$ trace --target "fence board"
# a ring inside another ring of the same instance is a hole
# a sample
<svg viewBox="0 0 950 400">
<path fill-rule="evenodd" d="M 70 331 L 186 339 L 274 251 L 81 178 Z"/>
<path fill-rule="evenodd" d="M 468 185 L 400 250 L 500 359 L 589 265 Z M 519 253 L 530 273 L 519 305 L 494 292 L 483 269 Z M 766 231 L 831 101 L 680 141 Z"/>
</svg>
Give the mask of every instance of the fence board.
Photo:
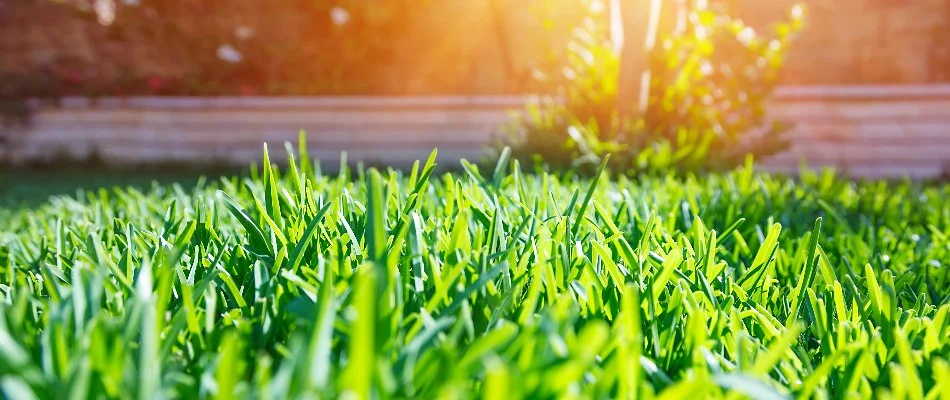
<svg viewBox="0 0 950 400">
<path fill-rule="evenodd" d="M 5 155 L 19 162 L 60 157 L 84 157 L 93 154 L 114 163 L 149 163 L 169 161 L 246 164 L 259 158 L 263 142 L 282 153 L 284 141 L 296 142 L 298 130 L 306 129 L 310 151 L 330 163 L 339 163 L 340 151 L 348 150 L 349 160 L 404 166 L 427 155 L 434 146 L 440 149 L 442 164 L 455 165 L 459 158 L 479 158 L 486 148 L 502 138 L 512 110 L 518 108 L 528 98 L 516 96 L 443 96 L 439 97 L 302 97 L 166 98 L 156 97 L 92 99 L 64 98 L 57 107 L 35 103 L 36 111 L 28 128 L 16 135 Z M 945 176 L 950 168 L 950 85 L 923 86 L 840 86 L 779 88 L 770 110 L 770 118 L 793 123 L 787 136 L 795 144 L 786 152 L 759 162 L 763 168 L 795 174 L 803 157 L 812 167 L 833 166 L 857 177 L 888 178 L 907 176 L 917 179 Z"/>
</svg>

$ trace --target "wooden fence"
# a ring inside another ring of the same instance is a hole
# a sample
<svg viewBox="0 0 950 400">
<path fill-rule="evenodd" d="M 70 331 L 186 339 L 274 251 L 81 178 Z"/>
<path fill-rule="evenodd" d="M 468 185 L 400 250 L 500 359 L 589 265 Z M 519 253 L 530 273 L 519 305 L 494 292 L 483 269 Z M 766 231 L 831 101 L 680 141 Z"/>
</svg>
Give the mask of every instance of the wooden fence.
<svg viewBox="0 0 950 400">
<path fill-rule="evenodd" d="M 170 162 L 246 164 L 259 159 L 263 142 L 280 153 L 284 142 L 296 143 L 299 130 L 306 130 L 310 152 L 327 164 L 338 164 L 341 152 L 346 150 L 349 160 L 404 166 L 427 156 L 433 147 L 439 147 L 441 163 L 451 165 L 461 158 L 477 159 L 485 154 L 485 149 L 504 138 L 503 126 L 511 120 L 510 112 L 524 105 L 524 97 L 482 96 L 405 98 L 383 97 L 279 98 L 68 98 L 55 107 L 37 107 L 28 125 L 13 133 L 2 156 L 19 163 L 66 157 L 79 158 L 94 156 L 111 163 L 153 163 Z M 792 123 L 795 127 L 788 134 L 794 145 L 787 152 L 759 162 L 764 169 L 795 173 L 803 159 L 812 167 L 833 166 L 856 177 L 879 178 L 909 177 L 919 179 L 940 177 L 950 172 L 950 85 L 911 86 L 780 87 L 770 108 L 771 117 Z"/>
<path fill-rule="evenodd" d="M 806 160 L 811 167 L 831 166 L 857 177 L 876 178 L 895 178 L 906 177 L 921 179 L 945 177 L 950 170 L 950 85 L 909 86 L 786 87 L 777 89 L 775 102 L 770 109 L 773 117 L 793 123 L 795 127 L 787 134 L 793 144 L 787 152 L 765 160 L 761 164 L 768 169 L 792 173 L 797 172 L 801 160 Z"/>
</svg>

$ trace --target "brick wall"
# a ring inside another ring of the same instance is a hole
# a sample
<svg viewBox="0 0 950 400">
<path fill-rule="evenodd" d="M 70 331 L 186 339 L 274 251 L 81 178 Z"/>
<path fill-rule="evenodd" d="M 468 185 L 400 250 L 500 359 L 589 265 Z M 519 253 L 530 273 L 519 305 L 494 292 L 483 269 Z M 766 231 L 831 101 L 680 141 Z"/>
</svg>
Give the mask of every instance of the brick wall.
<svg viewBox="0 0 950 400">
<path fill-rule="evenodd" d="M 950 82 L 950 0 L 731 0 L 735 13 L 761 31 L 769 29 L 771 23 L 785 19 L 792 4 L 803 3 L 808 6 L 807 26 L 792 47 L 783 76 L 784 84 L 864 84 Z M 80 79 L 92 80 L 120 76 L 135 79 L 152 76 L 172 78 L 189 76 L 188 63 L 180 60 L 188 54 L 165 54 L 173 46 L 163 45 L 164 33 L 149 35 L 132 32 L 115 32 L 96 23 L 94 18 L 82 17 L 67 5 L 44 0 L 11 2 L 0 15 L 0 74 L 50 70 Z M 507 76 L 500 48 L 489 1 L 451 1 L 435 2 L 398 40 L 412 50 L 389 62 L 411 66 L 408 72 L 398 71 L 397 88 L 408 93 L 441 92 L 499 93 L 517 91 L 516 77 Z M 552 3 L 548 0 L 498 0 L 506 10 L 501 21 L 510 38 L 511 65 L 519 76 L 533 65 L 543 64 L 548 57 L 547 49 L 561 49 L 570 26 L 577 23 L 576 11 L 569 8 L 569 0 Z M 254 18 L 240 18 L 254 13 L 228 8 L 222 12 L 240 15 L 215 15 L 216 20 L 239 20 L 260 32 L 269 29 L 266 25 L 256 26 Z M 207 38 L 210 44 L 209 56 L 217 45 L 232 38 Z M 547 15 L 556 24 L 545 30 L 538 15 Z"/>
<path fill-rule="evenodd" d="M 67 82 L 60 94 L 86 93 L 85 86 L 108 91 L 126 90 L 146 93 L 148 79 L 197 85 L 198 89 L 214 90 L 211 81 L 219 78 L 226 86 L 255 85 L 262 91 L 273 85 L 280 85 L 279 93 L 385 93 L 389 94 L 512 93 L 522 90 L 532 67 L 548 61 L 548 50 L 563 50 L 567 33 L 581 21 L 579 8 L 543 6 L 549 0 L 496 0 L 504 11 L 496 25 L 491 1 L 433 0 L 413 11 L 416 17 L 406 22 L 386 48 L 392 47 L 392 54 L 377 55 L 374 68 L 365 69 L 374 75 L 351 78 L 332 67 L 363 65 L 370 60 L 350 58 L 339 49 L 322 47 L 321 42 L 336 40 L 325 32 L 306 30 L 312 25 L 326 25 L 330 18 L 328 12 L 305 14 L 286 12 L 267 18 L 259 16 L 256 8 L 269 7 L 267 0 L 198 2 L 181 2 L 190 13 L 177 17 L 149 17 L 147 0 L 140 1 L 136 7 L 121 6 L 114 26 L 101 26 L 90 13 L 81 13 L 68 1 L 14 0 L 8 11 L 0 14 L 0 80 L 4 76 L 55 76 Z M 269 59 L 248 59 L 234 66 L 215 57 L 217 47 L 226 43 L 240 50 L 270 45 Z M 251 64 L 257 65 L 252 73 L 241 74 L 242 82 L 230 82 L 225 76 L 228 71 L 239 71 Z M 231 32 L 238 26 L 249 27 L 255 36 L 242 41 Z M 502 26 L 508 34 L 508 59 L 503 52 L 496 26 Z M 125 17 L 139 22 L 132 28 L 124 27 L 118 22 Z M 552 19 L 550 31 L 542 27 L 541 14 Z M 367 42 L 379 40 L 378 33 L 365 32 Z M 263 76 L 269 79 L 264 83 L 246 81 Z M 204 7 L 215 12 L 205 16 L 198 11 Z"/>
<path fill-rule="evenodd" d="M 357 98 L 182 98 L 66 99 L 61 106 L 39 108 L 28 127 L 17 132 L 0 157 L 25 162 L 66 156 L 80 158 L 95 155 L 112 163 L 215 162 L 246 164 L 259 159 L 263 142 L 280 153 L 284 142 L 296 143 L 298 130 L 307 130 L 310 151 L 330 166 L 338 163 L 341 151 L 347 151 L 349 160 L 405 166 L 426 157 L 433 147 L 438 147 L 442 164 L 454 165 L 459 158 L 478 159 L 487 147 L 503 137 L 501 126 L 509 120 L 509 112 L 524 103 L 521 97 L 482 96 L 478 97 Z M 936 86 L 867 86 L 781 87 L 771 108 L 772 117 L 795 124 L 788 136 L 794 144 L 790 150 L 759 163 L 766 169 L 794 174 L 804 159 L 811 167 L 834 166 L 857 177 L 880 178 L 908 177 L 921 179 L 940 177 L 950 172 L 950 85 Z"/>
<path fill-rule="evenodd" d="M 782 77 L 786 84 L 860 84 L 950 82 L 950 0 L 740 0 L 735 2 L 739 15 L 764 29 L 763 22 L 779 20 L 782 12 L 798 2 L 806 4 L 808 8 L 806 27 L 793 45 Z"/>
</svg>

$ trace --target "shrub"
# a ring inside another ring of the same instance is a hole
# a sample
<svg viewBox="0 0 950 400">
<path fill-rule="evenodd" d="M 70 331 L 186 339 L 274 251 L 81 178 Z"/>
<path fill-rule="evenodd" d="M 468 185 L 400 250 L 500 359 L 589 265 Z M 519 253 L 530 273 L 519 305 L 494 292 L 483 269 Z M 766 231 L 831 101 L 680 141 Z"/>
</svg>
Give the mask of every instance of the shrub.
<svg viewBox="0 0 950 400">
<path fill-rule="evenodd" d="M 621 120 L 617 110 L 619 59 L 606 35 L 605 19 L 595 11 L 576 31 L 563 69 L 542 76 L 561 76 L 555 95 L 533 102 L 515 124 L 516 155 L 523 159 L 541 155 L 549 163 L 561 166 L 576 166 L 580 163 L 595 163 L 605 153 L 615 153 L 614 165 L 641 170 L 697 170 L 735 166 L 742 162 L 747 154 L 770 155 L 787 145 L 781 137 L 786 127 L 766 118 L 765 105 L 777 80 L 784 55 L 794 35 L 802 26 L 803 9 L 800 5 L 792 9 L 790 21 L 775 25 L 773 35 L 760 35 L 737 19 L 730 17 L 724 4 L 699 1 L 691 8 L 684 29 L 667 35 L 651 56 L 650 70 L 652 75 L 648 112 L 636 120 Z"/>
</svg>

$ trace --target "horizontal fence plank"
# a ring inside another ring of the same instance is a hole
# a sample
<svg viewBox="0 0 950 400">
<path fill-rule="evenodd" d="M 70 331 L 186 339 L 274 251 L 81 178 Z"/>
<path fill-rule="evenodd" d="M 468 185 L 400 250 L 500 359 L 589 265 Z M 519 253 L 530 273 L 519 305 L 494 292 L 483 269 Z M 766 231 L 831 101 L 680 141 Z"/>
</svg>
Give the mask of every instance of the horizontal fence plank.
<svg viewBox="0 0 950 400">
<path fill-rule="evenodd" d="M 132 142 L 146 145 L 167 146 L 181 145 L 192 146 L 239 146 L 258 145 L 264 142 L 281 143 L 288 141 L 295 143 L 298 139 L 298 131 L 291 129 L 276 129 L 261 127 L 256 129 L 244 128 L 233 130 L 194 129 L 190 130 L 171 128 L 167 129 L 155 127 L 142 126 L 133 128 L 114 128 L 104 127 L 85 131 L 81 128 L 75 129 L 48 129 L 31 131 L 29 140 L 32 145 L 50 145 L 62 142 L 86 142 L 107 144 L 113 142 Z M 308 142 L 312 146 L 353 146 L 357 145 L 380 146 L 417 146 L 421 144 L 436 146 L 442 145 L 459 146 L 488 145 L 501 136 L 488 128 L 471 127 L 445 129 L 439 128 L 414 129 L 408 130 L 397 127 L 390 130 L 364 130 L 356 128 L 338 128 L 330 130 L 305 130 Z"/>
<path fill-rule="evenodd" d="M 86 132 L 101 129 L 117 129 L 121 130 L 152 129 L 192 131 L 199 130 L 229 131 L 234 130 L 261 130 L 298 132 L 302 130 L 316 134 L 332 131 L 387 131 L 395 129 L 410 130 L 452 130 L 485 129 L 492 131 L 505 131 L 513 119 L 497 116 L 488 120 L 454 120 L 446 122 L 417 121 L 409 120 L 396 123 L 392 121 L 380 121 L 376 119 L 343 119 L 328 121 L 300 121 L 276 119 L 266 121 L 252 122 L 236 120 L 206 120 L 199 118 L 191 120 L 168 120 L 160 122 L 108 120 L 82 122 L 59 118 L 35 118 L 28 123 L 29 131 L 67 131 L 72 130 Z"/>
<path fill-rule="evenodd" d="M 851 121 L 855 120 L 870 121 L 890 120 L 895 119 L 905 121 L 911 121 L 923 119 L 943 119 L 950 118 L 950 98 L 917 101 L 909 100 L 854 102 L 847 101 L 839 102 L 827 100 L 800 102 L 787 102 L 776 101 L 772 103 L 768 113 L 774 118 L 781 119 L 787 119 L 793 122 L 828 121 Z"/>
<path fill-rule="evenodd" d="M 117 146 L 97 149 L 96 155 L 103 158 L 128 163 L 144 163 L 177 162 L 188 161 L 199 165 L 204 164 L 218 165 L 222 164 L 237 165 L 247 165 L 253 162 L 259 162 L 262 152 L 261 148 L 253 149 L 249 148 L 220 151 L 206 151 L 198 149 L 181 148 L 170 151 L 157 151 L 153 149 L 137 147 L 121 147 Z M 414 149 L 363 149 L 345 150 L 347 160 L 352 163 L 361 162 L 373 165 L 391 165 L 395 167 L 406 167 L 418 160 L 425 161 L 433 149 L 418 148 Z M 438 159 L 443 166 L 457 165 L 459 159 L 478 160 L 488 153 L 484 150 L 474 149 L 440 149 Z M 319 161 L 325 166 L 335 166 L 339 164 L 345 151 L 312 149 L 307 152 L 313 160 Z M 284 159 L 283 147 L 269 147 L 274 159 Z"/>
<path fill-rule="evenodd" d="M 895 164 L 880 164 L 871 166 L 815 166 L 809 165 L 810 170 L 819 167 L 827 167 L 834 168 L 836 172 L 853 178 L 868 179 L 911 179 L 916 180 L 946 178 L 946 170 L 937 165 L 917 165 Z M 759 170 L 785 174 L 786 175 L 795 176 L 799 174 L 800 170 L 800 165 L 778 164 L 774 164 L 767 163 L 758 165 Z"/>
<path fill-rule="evenodd" d="M 927 84 L 925 85 L 824 85 L 790 86 L 778 87 L 775 91 L 775 97 L 781 101 L 789 102 L 807 100 L 844 101 L 867 100 L 889 101 L 896 99 L 945 99 L 950 98 L 950 84 Z"/>
<path fill-rule="evenodd" d="M 30 118 L 36 123 L 67 123 L 74 124 L 97 123 L 125 123 L 152 124 L 158 126 L 179 123 L 198 123 L 215 124 L 219 123 L 268 124 L 278 123 L 287 124 L 352 124 L 359 125 L 428 124 L 474 123 L 501 124 L 511 121 L 505 110 L 421 110 L 399 111 L 347 110 L 338 111 L 316 110 L 199 110 L 177 111 L 155 110 L 131 110 L 127 109 L 111 110 L 90 109 L 86 110 L 66 110 L 44 110 L 36 113 Z"/>
<path fill-rule="evenodd" d="M 459 108 L 468 110 L 475 109 L 506 109 L 523 107 L 530 98 L 529 96 L 502 96 L 482 95 L 478 96 L 339 96 L 313 97 L 279 96 L 269 97 L 151 97 L 147 96 L 126 98 L 118 97 L 91 98 L 79 97 L 66 97 L 53 102 L 36 99 L 31 102 L 34 108 L 44 108 L 54 106 L 65 109 L 145 109 L 154 110 L 233 109 L 237 110 L 254 109 L 276 110 L 313 109 L 335 110 L 346 109 L 391 110 L 433 109 L 448 109 Z"/>
<path fill-rule="evenodd" d="M 842 142 L 865 142 L 869 141 L 881 144 L 895 144 L 918 143 L 926 144 L 943 143 L 950 143 L 950 118 L 943 121 L 921 122 L 879 121 L 865 121 L 859 124 L 854 122 L 838 123 L 798 123 L 784 134 L 789 139 L 796 141 L 817 141 L 833 143 Z"/>
</svg>

